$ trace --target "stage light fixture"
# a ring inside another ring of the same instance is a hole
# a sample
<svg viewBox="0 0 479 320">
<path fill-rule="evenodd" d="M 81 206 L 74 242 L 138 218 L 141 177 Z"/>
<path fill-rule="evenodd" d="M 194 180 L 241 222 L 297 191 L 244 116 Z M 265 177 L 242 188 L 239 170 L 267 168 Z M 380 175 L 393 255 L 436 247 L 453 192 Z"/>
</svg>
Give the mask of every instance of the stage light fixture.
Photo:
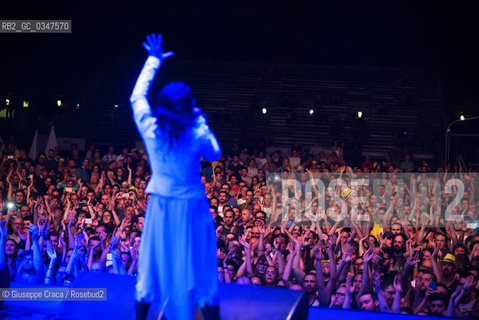
<svg viewBox="0 0 479 320">
<path fill-rule="evenodd" d="M 80 104 L 77 104 L 76 107 L 76 109 L 80 109 Z"/>
<path fill-rule="evenodd" d="M 57 100 L 57 106 L 60 107 L 62 106 L 62 101 L 61 100 Z"/>
<path fill-rule="evenodd" d="M 314 113 L 314 109 L 310 109 L 309 112 L 310 115 L 312 116 Z"/>
<path fill-rule="evenodd" d="M 262 112 L 263 114 L 267 114 L 267 108 L 262 108 Z"/>
<path fill-rule="evenodd" d="M 10 104 L 10 99 L 6 99 L 5 102 L 8 107 Z"/>
<path fill-rule="evenodd" d="M 29 101 L 25 100 L 23 102 L 23 106 L 24 108 L 28 108 L 29 106 Z"/>
<path fill-rule="evenodd" d="M 115 103 L 114 108 L 118 108 L 119 106 L 120 105 L 116 104 Z"/>
<path fill-rule="evenodd" d="M 362 118 L 363 112 L 362 111 L 358 111 L 357 116 L 359 119 Z"/>
<path fill-rule="evenodd" d="M 464 115 L 460 115 L 460 120 L 462 121 L 466 119 Z"/>
</svg>

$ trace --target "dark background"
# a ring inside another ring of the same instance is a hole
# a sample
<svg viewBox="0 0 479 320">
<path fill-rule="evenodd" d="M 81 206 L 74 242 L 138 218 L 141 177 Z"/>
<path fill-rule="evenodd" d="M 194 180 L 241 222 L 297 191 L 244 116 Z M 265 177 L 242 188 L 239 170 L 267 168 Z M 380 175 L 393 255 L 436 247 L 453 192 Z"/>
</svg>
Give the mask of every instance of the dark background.
<svg viewBox="0 0 479 320">
<path fill-rule="evenodd" d="M 434 68 L 441 79 L 446 108 L 453 119 L 460 110 L 471 116 L 477 115 L 478 91 L 478 11 L 474 1 L 416 1 L 412 2 L 396 1 L 371 2 L 367 1 L 290 1 L 286 2 L 260 1 L 183 1 L 146 3 L 137 1 L 121 2 L 92 2 L 52 4 L 42 3 L 0 4 L 1 19 L 71 19 L 73 32 L 69 34 L 0 34 L 0 93 L 5 94 L 19 90 L 45 94 L 60 92 L 71 94 L 81 91 L 105 62 L 112 57 L 128 57 L 141 64 L 145 56 L 141 43 L 147 33 L 160 32 L 164 34 L 164 46 L 166 50 L 174 50 L 178 59 L 270 62 L 347 65 Z"/>
</svg>

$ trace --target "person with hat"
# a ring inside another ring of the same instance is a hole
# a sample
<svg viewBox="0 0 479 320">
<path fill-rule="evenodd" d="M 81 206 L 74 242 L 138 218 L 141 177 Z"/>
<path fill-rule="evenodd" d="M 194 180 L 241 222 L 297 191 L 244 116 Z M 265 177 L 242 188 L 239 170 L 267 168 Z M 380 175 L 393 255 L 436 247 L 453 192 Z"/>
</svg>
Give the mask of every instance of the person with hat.
<svg viewBox="0 0 479 320">
<path fill-rule="evenodd" d="M 448 287 L 449 292 L 453 292 L 455 289 L 458 283 L 456 276 L 456 272 L 457 268 L 455 256 L 448 252 L 441 261 L 439 266 L 437 262 L 438 259 L 439 247 L 436 247 L 431 257 L 432 267 L 433 265 L 433 270 L 438 280 L 438 282 L 442 282 L 444 284 Z"/>
</svg>

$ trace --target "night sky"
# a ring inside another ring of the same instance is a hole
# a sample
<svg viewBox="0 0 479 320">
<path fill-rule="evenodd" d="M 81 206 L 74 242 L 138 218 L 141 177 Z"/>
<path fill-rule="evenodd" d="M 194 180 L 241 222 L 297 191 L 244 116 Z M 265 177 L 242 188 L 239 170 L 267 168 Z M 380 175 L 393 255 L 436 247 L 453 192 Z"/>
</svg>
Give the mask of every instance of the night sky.
<svg viewBox="0 0 479 320">
<path fill-rule="evenodd" d="M 73 32 L 69 34 L 1 34 L 0 94 L 25 90 L 49 92 L 71 92 L 91 80 L 98 69 L 111 57 L 128 57 L 142 61 L 146 55 L 140 43 L 148 32 L 163 32 L 165 49 L 175 51 L 178 59 L 273 62 L 317 64 L 395 66 L 433 68 L 441 74 L 448 107 L 468 104 L 472 105 L 477 101 L 479 48 L 478 41 L 479 20 L 477 7 L 473 1 L 448 2 L 416 1 L 412 2 L 328 1 L 290 1 L 286 2 L 258 1 L 174 1 L 167 3 L 146 4 L 139 1 L 129 1 L 129 5 L 112 2 L 85 3 L 48 5 L 42 0 L 42 4 L 9 6 L 2 3 L 0 7 L 1 19 L 72 19 Z"/>
</svg>

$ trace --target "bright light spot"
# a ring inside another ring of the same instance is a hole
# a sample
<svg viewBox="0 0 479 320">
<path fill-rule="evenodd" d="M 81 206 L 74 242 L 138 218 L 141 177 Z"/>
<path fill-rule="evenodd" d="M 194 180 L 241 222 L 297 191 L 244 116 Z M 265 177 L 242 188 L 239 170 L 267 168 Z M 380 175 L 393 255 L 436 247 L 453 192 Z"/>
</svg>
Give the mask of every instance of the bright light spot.
<svg viewBox="0 0 479 320">
<path fill-rule="evenodd" d="M 362 118 L 363 113 L 361 112 L 363 111 L 358 111 L 357 116 L 359 117 L 357 118 Z"/>
<path fill-rule="evenodd" d="M 314 113 L 314 109 L 310 109 L 309 112 L 310 115 L 312 116 Z"/>
<path fill-rule="evenodd" d="M 262 108 L 262 113 L 265 114 L 267 113 L 267 109 L 266 108 Z"/>
<path fill-rule="evenodd" d="M 61 100 L 57 100 L 57 105 L 59 108 L 62 104 L 62 101 Z"/>
<path fill-rule="evenodd" d="M 77 104 L 76 107 L 76 109 L 80 109 L 80 104 Z"/>
<path fill-rule="evenodd" d="M 120 105 L 116 104 L 115 103 L 114 108 L 118 108 L 119 106 Z"/>
<path fill-rule="evenodd" d="M 5 100 L 7 106 L 10 105 L 10 100 L 8 99 Z"/>
<path fill-rule="evenodd" d="M 465 116 L 464 115 L 460 115 L 460 120 L 465 120 Z"/>
<path fill-rule="evenodd" d="M 23 106 L 24 108 L 28 108 L 29 106 L 29 101 L 23 101 Z"/>
<path fill-rule="evenodd" d="M 7 205 L 6 205 L 8 209 L 10 209 L 14 207 L 16 205 L 12 202 L 11 201 L 7 202 Z"/>
</svg>

